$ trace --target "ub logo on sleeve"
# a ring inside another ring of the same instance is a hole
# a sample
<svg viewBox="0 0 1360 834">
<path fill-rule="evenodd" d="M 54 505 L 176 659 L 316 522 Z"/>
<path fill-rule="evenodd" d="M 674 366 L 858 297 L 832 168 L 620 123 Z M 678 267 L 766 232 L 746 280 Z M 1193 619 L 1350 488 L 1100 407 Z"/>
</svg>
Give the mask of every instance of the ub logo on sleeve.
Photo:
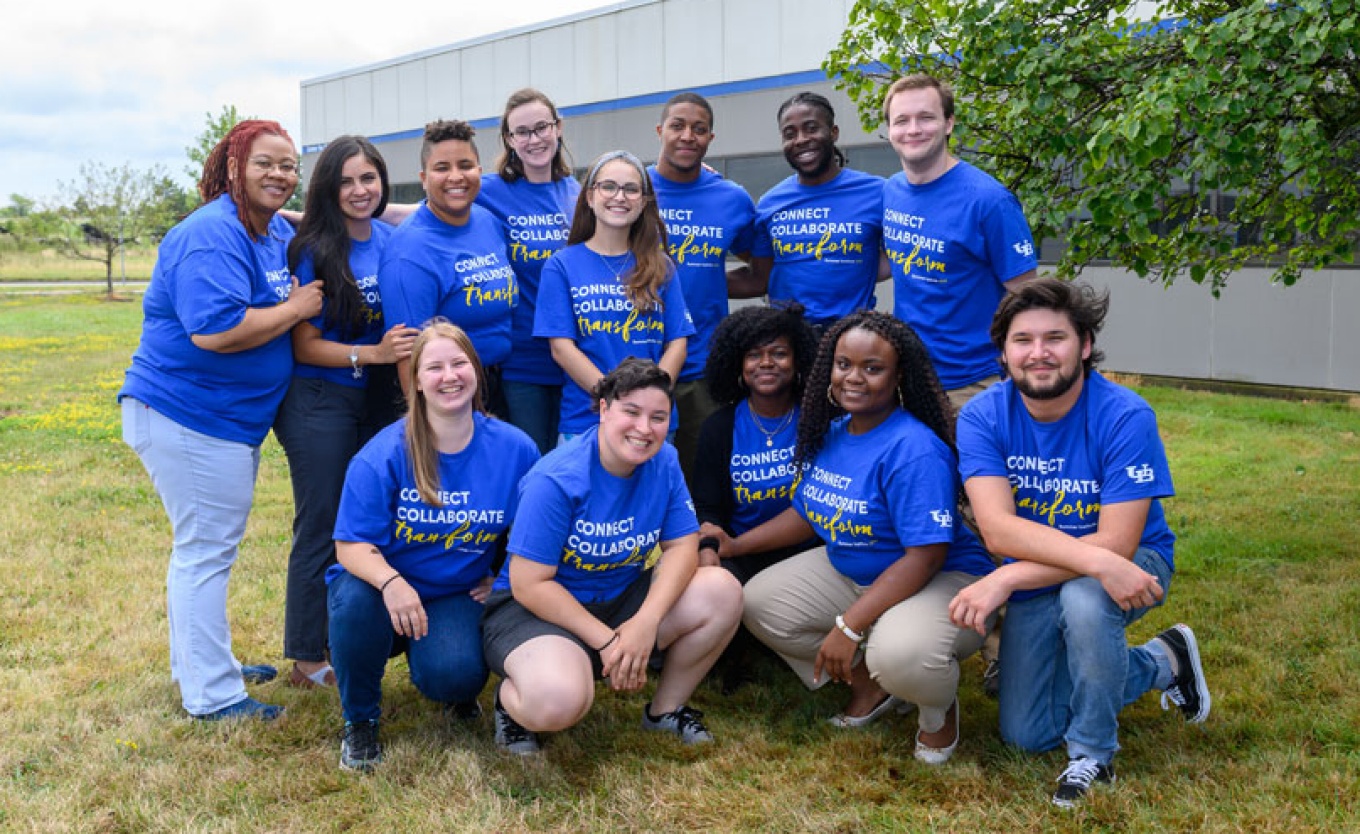
<svg viewBox="0 0 1360 834">
<path fill-rule="evenodd" d="M 1152 483 L 1156 477 L 1153 469 L 1147 462 L 1137 466 L 1129 466 L 1125 468 L 1126 474 L 1135 482 L 1139 484 L 1145 484 Z"/>
</svg>

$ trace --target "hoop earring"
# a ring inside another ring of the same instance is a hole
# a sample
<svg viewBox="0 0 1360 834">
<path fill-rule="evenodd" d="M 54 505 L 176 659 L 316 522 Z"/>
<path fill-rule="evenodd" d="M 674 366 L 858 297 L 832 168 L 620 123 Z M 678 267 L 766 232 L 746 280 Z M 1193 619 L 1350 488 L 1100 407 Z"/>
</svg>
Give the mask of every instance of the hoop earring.
<svg viewBox="0 0 1360 834">
<path fill-rule="evenodd" d="M 832 392 L 832 387 L 829 383 L 827 389 L 826 395 L 828 400 L 833 406 L 840 407 Z"/>
</svg>

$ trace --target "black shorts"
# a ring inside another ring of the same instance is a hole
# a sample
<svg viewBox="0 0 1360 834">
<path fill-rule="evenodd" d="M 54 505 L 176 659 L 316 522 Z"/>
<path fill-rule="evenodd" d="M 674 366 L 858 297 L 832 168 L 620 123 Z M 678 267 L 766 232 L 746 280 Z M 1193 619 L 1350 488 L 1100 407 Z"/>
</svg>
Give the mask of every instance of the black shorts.
<svg viewBox="0 0 1360 834">
<path fill-rule="evenodd" d="M 505 677 L 504 663 L 509 654 L 533 638 L 549 635 L 561 636 L 579 645 L 590 660 L 595 678 L 602 679 L 602 661 L 599 652 L 568 630 L 543 620 L 514 599 L 511 591 L 494 591 L 487 599 L 481 622 L 484 657 L 489 668 L 501 677 Z M 583 604 L 584 608 L 611 628 L 615 629 L 635 615 L 645 600 L 650 589 L 652 571 L 645 571 L 617 597 L 607 601 Z"/>
</svg>

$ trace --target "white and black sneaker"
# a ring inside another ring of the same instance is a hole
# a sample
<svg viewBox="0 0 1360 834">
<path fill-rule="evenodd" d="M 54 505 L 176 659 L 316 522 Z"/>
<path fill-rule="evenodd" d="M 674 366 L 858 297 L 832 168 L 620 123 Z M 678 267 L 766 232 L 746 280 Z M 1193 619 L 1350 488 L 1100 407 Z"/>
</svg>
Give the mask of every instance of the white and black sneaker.
<svg viewBox="0 0 1360 834">
<path fill-rule="evenodd" d="M 346 770 L 369 772 L 383 762 L 383 752 L 379 737 L 379 720 L 372 720 L 346 723 L 341 744 L 340 767 Z"/>
<path fill-rule="evenodd" d="M 1052 804 L 1065 808 L 1072 808 L 1086 796 L 1093 784 L 1113 784 L 1116 780 L 1113 766 L 1101 763 L 1087 756 L 1069 760 L 1067 766 L 1058 778 L 1059 786 L 1052 797 Z"/>
<path fill-rule="evenodd" d="M 1192 630 L 1184 624 L 1177 624 L 1156 636 L 1152 641 L 1160 643 L 1170 659 L 1174 682 L 1163 691 L 1161 702 L 1163 709 L 1168 709 L 1170 704 L 1175 704 L 1189 723 L 1202 723 L 1210 715 L 1211 697 L 1204 674 L 1197 642 Z"/>
<path fill-rule="evenodd" d="M 702 712 L 683 705 L 673 711 L 653 718 L 649 703 L 644 707 L 642 726 L 645 730 L 669 732 L 675 734 L 685 745 L 713 742 L 713 737 L 702 721 Z"/>
<path fill-rule="evenodd" d="M 495 743 L 504 752 L 519 756 L 532 756 L 542 751 L 536 734 L 528 730 L 514 720 L 501 704 L 497 693 L 494 708 Z"/>
</svg>

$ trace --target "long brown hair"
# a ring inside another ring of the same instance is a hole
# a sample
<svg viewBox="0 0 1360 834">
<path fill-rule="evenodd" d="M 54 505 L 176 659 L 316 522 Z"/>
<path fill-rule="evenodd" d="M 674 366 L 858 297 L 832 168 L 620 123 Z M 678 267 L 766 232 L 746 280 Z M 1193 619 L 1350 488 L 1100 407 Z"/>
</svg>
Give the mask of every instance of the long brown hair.
<svg viewBox="0 0 1360 834">
<path fill-rule="evenodd" d="M 261 135 L 275 135 L 293 144 L 291 137 L 277 121 L 252 119 L 239 122 L 220 140 L 205 159 L 203 172 L 197 187 L 204 204 L 208 203 L 228 192 L 237 206 L 238 217 L 252 237 L 258 239 L 265 235 L 267 228 L 257 228 L 248 208 L 245 190 L 245 172 L 253 142 Z M 229 177 L 229 170 L 234 167 L 238 174 L 235 178 Z"/>
<path fill-rule="evenodd" d="M 568 243 L 572 245 L 590 240 L 596 232 L 597 220 L 589 205 L 589 195 L 594 188 L 600 171 L 606 163 L 621 160 L 633 167 L 639 175 L 643 192 L 643 208 L 629 230 L 629 248 L 635 259 L 635 266 L 623 279 L 626 296 L 639 312 L 661 308 L 660 290 L 673 275 L 674 267 L 663 245 L 667 238 L 665 226 L 659 212 L 651 179 L 640 160 L 628 151 L 617 150 L 603 154 L 593 162 L 578 197 Z"/>
<path fill-rule="evenodd" d="M 423 502 L 432 506 L 442 506 L 439 499 L 440 485 L 437 440 L 427 412 L 425 398 L 418 385 L 418 377 L 421 358 L 426 347 L 436 339 L 447 339 L 454 342 L 468 357 L 475 372 L 477 388 L 472 401 L 474 411 L 487 414 L 483 396 L 486 389 L 485 370 L 470 339 L 464 330 L 446 320 L 436 319 L 424 328 L 413 344 L 410 367 L 412 378 L 407 397 L 408 408 L 405 435 L 405 442 L 417 489 Z"/>
</svg>

